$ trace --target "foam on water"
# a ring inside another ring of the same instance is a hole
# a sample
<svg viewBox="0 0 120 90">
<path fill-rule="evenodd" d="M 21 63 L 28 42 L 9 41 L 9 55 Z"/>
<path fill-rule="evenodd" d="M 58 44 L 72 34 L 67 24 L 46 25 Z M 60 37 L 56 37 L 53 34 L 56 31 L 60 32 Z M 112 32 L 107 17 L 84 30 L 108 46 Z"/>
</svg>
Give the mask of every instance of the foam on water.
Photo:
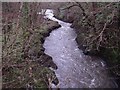
<svg viewBox="0 0 120 90">
<path fill-rule="evenodd" d="M 101 88 L 109 88 L 116 87 L 114 83 L 112 82 L 115 80 L 111 80 L 110 77 L 107 72 L 106 67 L 102 59 L 94 57 L 84 55 L 81 50 L 79 50 L 78 46 L 75 40 L 76 36 L 76 34 L 74 30 L 69 26 L 72 24 L 64 22 L 59 20 L 55 18 L 52 10 L 48 9 L 47 8 L 45 15 L 46 15 L 45 18 L 48 18 L 54 21 L 57 21 L 62 27 L 59 28 L 51 32 L 49 37 L 47 37 L 44 43 L 45 53 L 49 55 L 53 58 L 54 63 L 58 66 L 58 69 L 56 70 L 54 70 L 57 77 L 59 81 L 59 87 L 62 88 Z"/>
</svg>

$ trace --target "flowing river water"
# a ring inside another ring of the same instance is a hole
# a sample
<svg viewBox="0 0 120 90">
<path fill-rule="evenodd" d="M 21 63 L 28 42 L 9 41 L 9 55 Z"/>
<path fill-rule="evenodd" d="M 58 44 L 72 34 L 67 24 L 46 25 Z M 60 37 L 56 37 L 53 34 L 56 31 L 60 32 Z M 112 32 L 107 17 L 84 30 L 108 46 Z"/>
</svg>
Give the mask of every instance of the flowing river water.
<svg viewBox="0 0 120 90">
<path fill-rule="evenodd" d="M 50 20 L 57 21 L 61 26 L 61 27 L 51 32 L 49 37 L 47 37 L 44 43 L 45 53 L 52 57 L 55 64 L 57 65 L 58 69 L 56 70 L 54 70 L 57 77 L 59 81 L 58 87 L 61 88 L 112 88 L 117 87 L 114 80 L 110 77 L 106 68 L 105 62 L 102 59 L 95 57 L 85 55 L 81 52 L 83 51 L 79 49 L 77 44 L 75 40 L 76 36 L 76 34 L 73 28 L 69 27 L 72 25 L 69 23 L 67 23 L 62 21 L 55 18 L 52 10 L 48 9 L 47 9 L 45 13 L 45 18 L 52 19 Z"/>
</svg>

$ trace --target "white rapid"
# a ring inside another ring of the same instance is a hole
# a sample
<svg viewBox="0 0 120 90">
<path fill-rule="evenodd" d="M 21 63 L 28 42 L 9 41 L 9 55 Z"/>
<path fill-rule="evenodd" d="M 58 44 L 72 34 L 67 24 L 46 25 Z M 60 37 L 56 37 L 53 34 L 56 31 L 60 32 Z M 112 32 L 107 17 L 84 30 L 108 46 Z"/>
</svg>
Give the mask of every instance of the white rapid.
<svg viewBox="0 0 120 90">
<path fill-rule="evenodd" d="M 108 74 L 107 72 L 105 63 L 100 58 L 88 56 L 84 55 L 81 50 L 80 51 L 75 40 L 76 36 L 76 34 L 74 30 L 70 27 L 71 24 L 59 20 L 55 18 L 52 10 L 47 9 L 45 13 L 45 18 L 52 19 L 50 20 L 57 21 L 61 26 L 61 27 L 51 32 L 49 37 L 47 37 L 44 43 L 45 53 L 49 55 L 53 58 L 54 63 L 58 66 L 58 70 L 54 70 L 57 77 L 59 81 L 59 83 L 57 86 L 57 87 L 62 88 L 111 88 L 116 87 L 115 83 L 114 82 Z"/>
</svg>

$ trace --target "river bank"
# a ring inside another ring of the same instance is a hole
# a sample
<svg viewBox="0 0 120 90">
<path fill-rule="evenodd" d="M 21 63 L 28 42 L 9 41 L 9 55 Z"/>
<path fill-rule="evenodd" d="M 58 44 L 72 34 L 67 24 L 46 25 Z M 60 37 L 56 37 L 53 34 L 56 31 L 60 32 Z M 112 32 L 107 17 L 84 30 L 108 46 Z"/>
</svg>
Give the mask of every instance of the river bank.
<svg viewBox="0 0 120 90">
<path fill-rule="evenodd" d="M 116 44 L 119 44 L 116 42 L 120 42 L 117 39 L 117 38 L 113 40 L 113 38 L 110 39 L 110 37 L 108 37 L 113 35 L 111 33 L 114 33 L 119 30 L 118 27 L 118 23 L 117 10 L 116 8 L 116 12 L 112 22 L 113 22 L 112 24 L 108 24 L 107 26 L 107 30 L 111 31 L 109 32 L 105 31 L 105 34 L 103 34 L 107 37 L 105 38 L 109 38 L 107 43 L 106 45 L 103 40 L 103 44 L 104 42 L 103 46 L 100 46 L 98 51 L 98 48 L 96 49 L 97 44 L 99 40 L 95 40 L 93 39 L 97 37 L 95 30 L 94 32 L 93 26 L 95 25 L 96 28 L 99 28 L 99 30 L 102 30 L 105 23 L 104 19 L 99 19 L 100 15 L 99 17 L 100 14 L 95 13 L 96 17 L 95 15 L 96 24 L 95 24 L 92 26 L 88 25 L 87 23 L 93 24 L 92 19 L 94 18 L 87 13 L 93 12 L 87 8 L 88 9 L 84 9 L 86 8 L 83 3 L 80 5 L 84 6 L 82 7 L 88 16 L 87 20 L 83 15 L 82 16 L 82 12 L 79 7 L 77 8 L 75 7 L 69 8 L 69 3 L 67 8 L 67 5 L 65 8 L 64 6 L 59 8 L 60 11 L 56 11 L 55 13 L 55 17 L 59 19 L 67 22 L 71 22 L 72 23 L 71 27 L 75 30 L 77 34 L 76 41 L 77 42 L 79 47 L 83 52 L 85 55 L 101 57 L 106 63 L 110 72 L 112 78 L 115 78 L 120 88 L 120 83 L 119 81 L 120 77 L 119 75 L 120 71 L 119 67 L 120 63 L 119 61 L 120 57 L 119 52 L 120 54 L 119 46 L 117 46 L 114 48 L 113 48 L 108 48 L 109 45 L 113 45 L 112 47 Z M 107 17 L 107 15 L 104 13 L 107 12 L 107 8 L 106 10 L 102 11 L 103 15 L 106 15 L 105 17 Z M 120 33 L 118 32 L 116 36 L 113 36 L 114 38 L 119 36 Z M 117 3 L 113 3 L 117 8 Z M 77 14 L 77 9 L 81 13 Z M 101 21 L 99 22 L 101 23 L 97 23 L 97 20 Z M 91 41 L 94 40 L 94 42 Z M 70 6 L 72 6 L 71 4 Z M 97 14 L 98 16 L 97 18 Z M 72 11 L 74 12 L 71 12 Z M 102 15 L 101 17 L 102 18 Z M 90 21 L 87 21 L 88 20 Z M 114 27 L 111 27 L 112 26 Z M 111 40 L 113 41 L 110 41 Z"/>
<path fill-rule="evenodd" d="M 50 88 L 49 83 L 50 83 L 55 80 L 57 81 L 55 77 L 55 75 L 53 71 L 48 68 L 51 67 L 55 69 L 57 69 L 57 67 L 53 61 L 52 62 L 52 57 L 49 56 L 44 53 L 43 43 L 44 43 L 46 37 L 49 36 L 50 32 L 55 29 L 60 27 L 60 25 L 56 22 L 52 21 L 48 19 L 44 19 L 44 23 L 41 24 L 39 28 L 34 29 L 32 33 L 31 33 L 28 31 L 23 33 L 22 29 L 20 28 L 16 39 L 15 40 L 12 46 L 14 47 L 12 48 L 8 48 L 8 47 L 10 43 L 13 39 L 12 36 L 15 32 L 16 29 L 12 28 L 7 34 L 5 34 L 6 36 L 9 35 L 10 41 L 5 44 L 3 42 L 4 47 L 3 48 L 3 56 L 2 63 L 3 61 L 2 70 L 3 81 L 2 86 L 4 88 Z M 14 24 L 10 27 L 13 27 L 17 24 Z M 24 44 L 26 44 L 26 47 L 24 47 Z M 4 31 L 4 26 L 3 29 Z M 5 27 L 7 27 L 6 25 Z M 5 54 L 6 53 L 8 54 Z M 50 80 L 52 81 L 49 81 Z"/>
</svg>

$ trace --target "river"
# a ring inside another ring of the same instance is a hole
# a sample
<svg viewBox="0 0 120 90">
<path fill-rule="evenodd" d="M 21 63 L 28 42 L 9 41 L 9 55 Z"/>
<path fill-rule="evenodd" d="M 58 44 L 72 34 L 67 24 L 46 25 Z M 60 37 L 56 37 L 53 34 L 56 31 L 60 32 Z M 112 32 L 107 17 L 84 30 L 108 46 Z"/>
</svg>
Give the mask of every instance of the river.
<svg viewBox="0 0 120 90">
<path fill-rule="evenodd" d="M 113 78 L 110 77 L 106 68 L 107 68 L 105 62 L 101 59 L 97 57 L 89 56 L 83 54 L 82 50 L 79 49 L 77 44 L 75 40 L 77 34 L 75 33 L 74 29 L 70 27 L 71 25 L 72 24 L 68 23 L 62 21 L 55 18 L 54 15 L 53 11 L 49 9 L 47 9 L 45 13 L 46 16 L 44 17 L 55 21 L 57 21 L 61 26 L 60 28 L 56 29 L 51 32 L 49 37 L 47 37 L 44 43 L 45 53 L 53 58 L 54 63 L 57 65 L 58 69 L 56 70 L 54 70 L 57 77 L 59 81 L 59 83 L 57 86 L 57 87 L 62 88 L 112 88 L 117 87 Z"/>
</svg>

